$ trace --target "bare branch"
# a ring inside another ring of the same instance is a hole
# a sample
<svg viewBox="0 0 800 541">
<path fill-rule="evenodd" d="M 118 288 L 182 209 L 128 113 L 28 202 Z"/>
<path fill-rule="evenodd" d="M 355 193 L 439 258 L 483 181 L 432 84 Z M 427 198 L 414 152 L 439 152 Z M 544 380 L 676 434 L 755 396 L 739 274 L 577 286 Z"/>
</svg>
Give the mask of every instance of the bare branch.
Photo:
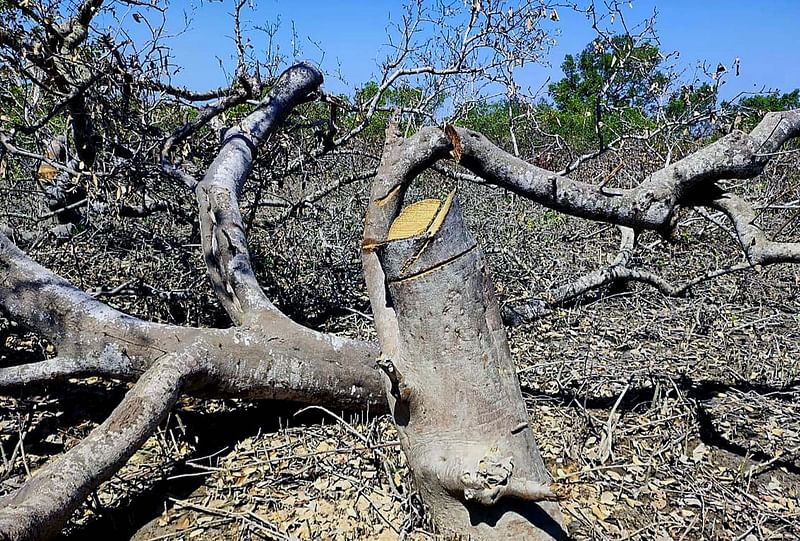
<svg viewBox="0 0 800 541">
<path fill-rule="evenodd" d="M 105 421 L 76 446 L 38 471 L 34 477 L 18 490 L 0 499 L 0 538 L 21 541 L 40 541 L 55 537 L 73 512 L 93 490 L 110 477 L 131 457 L 157 427 L 177 400 L 184 386 L 203 369 L 205 351 L 190 348 L 181 352 L 165 356 L 156 362 L 131 389 L 120 404 Z"/>
<path fill-rule="evenodd" d="M 243 88 L 221 99 L 217 104 L 203 108 L 197 116 L 178 127 L 163 143 L 161 149 L 161 159 L 168 162 L 169 156 L 175 146 L 207 124 L 220 114 L 237 105 L 239 105 L 247 101 L 251 94 Z"/>
<path fill-rule="evenodd" d="M 292 108 L 310 95 L 322 83 L 322 76 L 316 68 L 308 64 L 298 64 L 284 72 L 258 108 L 225 134 L 225 140 L 217 157 L 209 168 L 203 180 L 196 189 L 200 215 L 202 242 L 210 278 L 218 297 L 235 323 L 241 324 L 258 316 L 262 312 L 279 313 L 265 295 L 256 281 L 250 260 L 238 199 L 251 170 L 258 147 L 288 115 Z"/>
<path fill-rule="evenodd" d="M 66 366 L 60 367 L 57 360 L 28 369 L 17 367 L 0 372 L 0 388 L 5 378 L 9 387 L 39 380 L 36 374 L 48 371 L 69 376 L 70 370 L 79 370 L 82 375 L 103 375 L 132 381 L 166 354 L 182 350 L 188 344 L 199 344 L 214 354 L 208 358 L 208 372 L 197 391 L 208 396 L 295 400 L 351 408 L 370 403 L 378 410 L 385 406 L 380 374 L 373 363 L 378 351 L 375 345 L 306 329 L 280 314 L 271 318 L 265 328 L 216 330 L 164 325 L 146 322 L 117 311 L 80 290 L 28 258 L 4 236 L 0 233 L 0 305 L 21 324 L 40 333 L 56 346 L 60 359 L 66 359 Z"/>
<path fill-rule="evenodd" d="M 94 17 L 97 13 L 102 5 L 104 0 L 84 0 L 79 6 L 74 17 L 67 22 L 63 24 L 59 30 L 64 33 L 64 47 L 66 51 L 72 51 L 82 43 L 84 42 L 88 34 L 89 25 Z"/>
<path fill-rule="evenodd" d="M 634 189 L 615 190 L 574 180 L 530 164 L 500 149 L 481 134 L 462 128 L 456 128 L 462 145 L 461 164 L 487 182 L 510 190 L 550 208 L 572 215 L 636 228 L 666 231 L 671 227 L 672 216 L 679 205 L 690 206 L 709 204 L 718 190 L 714 183 L 719 180 L 752 178 L 761 172 L 768 162 L 772 153 L 787 141 L 800 135 L 800 110 L 770 114 L 749 135 L 736 131 L 671 165 L 652 174 Z M 445 134 L 435 128 L 425 128 L 404 143 L 407 153 L 410 146 L 414 152 L 428 152 L 428 163 L 450 156 L 441 147 L 442 141 L 432 143 L 431 138 L 448 139 Z"/>
<path fill-rule="evenodd" d="M 731 221 L 743 251 L 750 265 L 763 265 L 775 263 L 795 263 L 800 262 L 800 242 L 778 242 L 769 240 L 764 232 L 755 225 L 756 215 L 751 205 L 735 194 L 725 193 L 709 204 L 726 214 Z"/>
<path fill-rule="evenodd" d="M 69 378 L 76 378 L 92 376 L 101 376 L 124 380 L 132 380 L 134 375 L 139 376 L 138 372 L 133 371 L 132 367 L 125 357 L 120 355 L 106 355 L 98 359 L 94 358 L 72 359 L 58 357 L 41 361 L 36 363 L 0 368 L 0 392 L 29 385 L 44 384 Z"/>
</svg>

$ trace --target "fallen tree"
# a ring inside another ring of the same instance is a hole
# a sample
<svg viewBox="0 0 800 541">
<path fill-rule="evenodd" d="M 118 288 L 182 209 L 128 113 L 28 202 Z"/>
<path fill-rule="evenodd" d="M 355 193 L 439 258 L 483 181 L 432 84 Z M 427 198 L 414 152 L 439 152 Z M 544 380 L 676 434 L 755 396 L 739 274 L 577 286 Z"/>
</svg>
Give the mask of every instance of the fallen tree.
<svg viewBox="0 0 800 541">
<path fill-rule="evenodd" d="M 706 206 L 724 211 L 734 226 L 748 266 L 800 261 L 798 244 L 769 241 L 753 223 L 751 207 L 718 187 L 717 180 L 754 177 L 784 143 L 800 134 L 800 111 L 770 114 L 749 134 L 736 132 L 656 173 L 631 190 L 611 193 L 529 165 L 500 150 L 478 133 L 456 128 L 424 128 L 408 139 L 390 133 L 372 192 L 364 233 L 364 266 L 382 353 L 374 345 L 322 334 L 295 324 L 274 307 L 255 281 L 237 202 L 260 141 L 276 128 L 296 104 L 312 96 L 323 80 L 315 67 L 302 63 L 287 70 L 255 111 L 227 133 L 218 156 L 197 188 L 203 247 L 210 277 L 219 298 L 236 326 L 228 330 L 194 329 L 149 323 L 111 309 L 30 260 L 9 239 L 2 237 L 0 295 L 6 312 L 51 340 L 59 356 L 38 363 L 0 369 L 0 388 L 8 389 L 57 378 L 98 375 L 136 382 L 116 411 L 83 442 L 38 472 L 25 486 L 1 499 L 0 529 L 5 539 L 42 539 L 54 536 L 84 497 L 123 464 L 155 428 L 182 392 L 251 398 L 286 398 L 337 407 L 386 404 L 379 394 L 383 385 L 416 481 L 440 528 L 479 538 L 529 536 L 561 538 L 566 534 L 555 503 L 519 504 L 556 500 L 531 433 L 483 255 L 462 224 L 456 196 L 401 211 L 404 192 L 416 175 L 439 160 L 453 158 L 480 177 L 563 212 L 640 229 L 667 229 L 677 206 Z"/>
<path fill-rule="evenodd" d="M 362 245 L 363 268 L 379 343 L 362 342 L 315 331 L 295 323 L 275 306 L 256 279 L 240 202 L 259 151 L 298 105 L 315 99 L 329 105 L 335 100 L 321 92 L 322 74 L 311 64 L 296 64 L 271 82 L 270 92 L 235 126 L 225 129 L 216 156 L 199 182 L 170 160 L 174 147 L 221 112 L 261 94 L 262 82 L 240 75 L 240 90 L 198 95 L 170 87 L 168 91 L 189 99 L 222 99 L 163 140 L 158 163 L 166 175 L 194 189 L 204 263 L 215 294 L 234 326 L 228 329 L 195 328 L 152 323 L 109 307 L 33 261 L 7 237 L 0 235 L 0 305 L 12 318 L 50 341 L 58 355 L 38 362 L 0 368 L 0 391 L 25 392 L 28 385 L 85 376 L 100 376 L 134 383 L 120 405 L 85 440 L 34 474 L 22 488 L 0 498 L 0 539 L 44 539 L 54 537 L 88 494 L 117 471 L 155 429 L 182 394 L 253 399 L 286 399 L 344 409 L 391 410 L 416 483 L 440 532 L 478 539 L 512 538 L 557 539 L 568 535 L 556 500 L 570 495 L 560 487 L 552 486 L 532 434 L 484 254 L 464 224 L 457 194 L 402 206 L 413 179 L 428 169 L 501 187 L 562 213 L 618 225 L 622 232 L 619 255 L 609 267 L 587 275 L 512 310 L 522 320 L 542 313 L 542 308 L 568 302 L 591 290 L 614 283 L 636 281 L 651 284 L 667 295 L 682 295 L 701 281 L 754 267 L 800 261 L 799 243 L 772 241 L 756 224 L 754 207 L 725 188 L 724 180 L 755 178 L 786 143 L 800 135 L 800 110 L 768 114 L 749 134 L 735 130 L 701 150 L 663 168 L 626 190 L 577 181 L 531 164 L 503 150 L 479 133 L 459 127 L 425 127 L 404 138 L 390 125 L 376 172 L 369 200 Z M 744 258 L 683 284 L 673 284 L 655 273 L 632 266 L 631 259 L 639 232 L 650 229 L 668 238 L 674 231 L 678 209 L 707 207 L 729 219 Z M 64 176 L 56 191 L 60 194 L 74 179 L 86 177 L 103 141 L 94 131 L 85 98 L 63 74 L 73 68 L 49 64 L 44 56 L 38 69 L 53 72 L 71 116 L 83 166 L 65 162 L 64 149 L 46 151 L 40 161 Z M 68 27 L 53 30 L 59 56 L 74 53 L 99 2 L 87 2 Z M 356 132 L 337 137 L 332 119 L 321 152 L 327 152 Z M 91 84 L 93 76 L 81 70 L 76 74 L 78 88 Z M 3 135 L 6 152 L 24 154 Z M 17 42 L 7 33 L 0 33 L 0 45 Z M 378 110 L 377 98 L 368 104 L 369 115 Z M 59 195 L 53 206 L 72 204 Z M 480 5 L 471 12 L 477 21 Z"/>
<path fill-rule="evenodd" d="M 4 309 L 20 322 L 45 336 L 57 347 L 58 357 L 33 364 L 0 369 L 0 389 L 9 389 L 37 382 L 94 374 L 137 382 L 106 423 L 97 428 L 82 446 L 76 447 L 38 473 L 33 484 L 0 499 L 0 531 L 5 539 L 44 539 L 54 536 L 86 495 L 117 470 L 156 428 L 182 391 L 202 392 L 205 396 L 229 396 L 296 400 L 347 408 L 384 405 L 379 374 L 373 365 L 378 351 L 375 346 L 313 331 L 295 323 L 274 308 L 254 281 L 235 197 L 247 177 L 252 158 L 243 153 L 253 151 L 264 137 L 274 130 L 299 101 L 306 98 L 323 82 L 320 73 L 311 66 L 299 65 L 289 69 L 277 82 L 269 95 L 238 130 L 230 130 L 215 162 L 197 189 L 207 265 L 221 301 L 239 326 L 227 330 L 197 329 L 148 323 L 112 309 L 31 261 L 5 235 L 0 240 L 1 295 Z M 76 488 L 65 492 L 64 485 Z"/>
</svg>

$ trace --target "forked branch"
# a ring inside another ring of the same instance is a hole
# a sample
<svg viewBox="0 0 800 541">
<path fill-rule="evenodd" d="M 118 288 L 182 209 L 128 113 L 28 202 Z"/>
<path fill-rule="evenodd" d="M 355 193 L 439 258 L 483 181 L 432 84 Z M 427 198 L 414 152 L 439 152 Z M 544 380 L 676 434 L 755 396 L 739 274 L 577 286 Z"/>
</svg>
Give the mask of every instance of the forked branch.
<svg viewBox="0 0 800 541">
<path fill-rule="evenodd" d="M 500 149 L 481 134 L 466 129 L 449 127 L 445 130 L 428 128 L 403 141 L 402 153 L 416 157 L 417 163 L 432 164 L 438 159 L 452 158 L 486 183 L 503 187 L 550 208 L 570 215 L 616 224 L 622 227 L 623 235 L 619 256 L 611 265 L 588 274 L 542 295 L 542 299 L 506 310 L 505 319 L 511 324 L 542 316 L 551 307 L 565 304 L 590 291 L 613 283 L 635 281 L 649 284 L 668 296 L 681 296 L 703 281 L 756 266 L 784 262 L 800 263 L 800 243 L 771 241 L 755 223 L 756 215 L 751 205 L 736 195 L 725 192 L 719 182 L 730 179 L 750 179 L 761 173 L 773 154 L 788 141 L 800 136 L 800 109 L 769 114 L 748 134 L 735 131 L 700 150 L 648 176 L 636 187 L 618 190 L 578 181 L 530 164 Z M 675 284 L 648 270 L 633 268 L 629 265 L 634 243 L 634 230 L 654 230 L 667 235 L 674 226 L 674 216 L 679 208 L 707 206 L 722 211 L 732 222 L 746 261 L 707 272 L 683 284 Z"/>
</svg>

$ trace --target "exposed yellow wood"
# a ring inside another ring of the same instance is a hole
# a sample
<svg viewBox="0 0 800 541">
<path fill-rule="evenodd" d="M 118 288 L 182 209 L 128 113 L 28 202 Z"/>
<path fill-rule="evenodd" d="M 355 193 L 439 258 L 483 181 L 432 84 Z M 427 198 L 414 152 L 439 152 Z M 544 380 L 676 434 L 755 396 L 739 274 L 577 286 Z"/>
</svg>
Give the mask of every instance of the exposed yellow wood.
<svg viewBox="0 0 800 541">
<path fill-rule="evenodd" d="M 427 234 L 430 238 L 435 235 L 441 227 L 449 211 L 453 201 L 456 191 L 454 190 L 450 192 L 438 211 L 427 230 Z"/>
<path fill-rule="evenodd" d="M 445 126 L 444 131 L 446 135 L 450 141 L 453 147 L 450 154 L 456 163 L 460 162 L 462 154 L 462 145 L 460 137 L 455 129 L 452 125 L 449 124 Z"/>
<path fill-rule="evenodd" d="M 379 198 L 375 200 L 376 205 L 380 207 L 384 206 L 396 196 L 400 191 L 402 187 L 402 184 L 398 184 L 392 188 L 386 195 Z"/>
<path fill-rule="evenodd" d="M 46 163 L 41 163 L 38 169 L 38 176 L 41 181 L 46 182 L 51 182 L 56 177 L 58 172 L 56 168 Z"/>
<path fill-rule="evenodd" d="M 426 199 L 414 203 L 402 209 L 401 213 L 392 223 L 388 232 L 387 241 L 399 240 L 421 235 L 427 232 L 438 214 L 442 201 L 437 199 Z"/>
</svg>

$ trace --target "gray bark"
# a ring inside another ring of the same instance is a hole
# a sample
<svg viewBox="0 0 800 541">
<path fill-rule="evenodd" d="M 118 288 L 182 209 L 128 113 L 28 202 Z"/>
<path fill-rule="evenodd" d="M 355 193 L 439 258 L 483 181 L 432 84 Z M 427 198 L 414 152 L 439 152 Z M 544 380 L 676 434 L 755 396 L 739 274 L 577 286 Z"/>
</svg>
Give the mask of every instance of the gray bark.
<svg viewBox="0 0 800 541">
<path fill-rule="evenodd" d="M 516 324 L 545 315 L 551 307 L 568 303 L 586 292 L 614 283 L 633 281 L 649 284 L 668 296 L 684 296 L 696 285 L 707 280 L 760 265 L 800 261 L 800 243 L 771 241 L 755 223 L 756 214 L 751 205 L 734 194 L 726 193 L 719 181 L 733 179 L 750 179 L 761 173 L 774 154 L 788 141 L 800 136 L 800 109 L 767 114 L 749 134 L 734 131 L 702 149 L 650 175 L 634 188 L 613 190 L 601 185 L 588 184 L 532 165 L 500 149 L 481 134 L 460 128 L 424 128 L 404 143 L 403 153 L 417 156 L 419 162 L 441 169 L 434 161 L 452 157 L 484 182 L 502 187 L 565 214 L 616 224 L 630 230 L 655 230 L 666 236 L 670 234 L 679 208 L 704 206 L 722 211 L 733 224 L 745 261 L 710 271 L 682 284 L 671 283 L 654 272 L 629 267 L 627 258 L 542 294 L 526 304 L 506 308 L 504 317 L 508 324 Z M 624 248 L 619 256 L 626 257 Z"/>
<path fill-rule="evenodd" d="M 437 144 L 427 139 L 417 147 L 389 132 L 383 157 L 371 194 L 362 249 L 364 268 L 382 351 L 381 366 L 388 374 L 387 391 L 390 405 L 415 482 L 440 532 L 475 539 L 560 539 L 566 537 L 561 516 L 549 478 L 534 441 L 484 257 L 464 225 L 457 202 L 452 195 L 440 205 L 424 232 L 406 239 L 390 236 L 392 222 L 397 221 L 407 185 L 428 161 Z"/>
<path fill-rule="evenodd" d="M 713 199 L 714 183 L 719 180 L 752 178 L 761 172 L 773 153 L 787 141 L 800 135 L 800 110 L 777 113 L 769 113 L 749 135 L 736 130 L 702 149 L 652 174 L 636 187 L 628 190 L 612 190 L 596 185 L 580 182 L 529 164 L 493 145 L 484 135 L 468 130 L 455 128 L 461 144 L 461 164 L 488 182 L 513 191 L 545 206 L 571 215 L 640 229 L 669 230 L 672 218 L 679 205 L 693 205 L 706 203 Z"/>
<path fill-rule="evenodd" d="M 751 206 L 721 190 L 717 180 L 755 177 L 784 142 L 800 134 L 800 111 L 770 114 L 748 135 L 737 131 L 647 178 L 638 187 L 614 192 L 535 167 L 500 150 L 481 135 L 467 130 L 426 128 L 406 140 L 390 132 L 370 197 L 362 247 L 364 271 L 383 356 L 378 361 L 386 376 L 375 370 L 377 346 L 319 333 L 292 322 L 273 305 L 256 282 L 238 203 L 259 146 L 296 106 L 316 91 L 323 78 L 315 67 L 302 63 L 286 71 L 255 111 L 226 133 L 219 155 L 196 188 L 204 254 L 213 288 L 236 327 L 229 329 L 195 329 L 145 322 L 110 308 L 33 262 L 4 236 L 0 234 L 0 303 L 15 319 L 54 342 L 60 357 L 25 366 L 0 369 L 0 390 L 80 375 L 101 375 L 137 382 L 118 409 L 87 439 L 0 502 L 0 537 L 42 539 L 54 536 L 76 506 L 136 450 L 183 391 L 213 396 L 291 399 L 337 407 L 386 406 L 380 392 L 385 389 L 415 480 L 440 530 L 474 539 L 548 539 L 565 537 L 562 518 L 530 428 L 483 254 L 464 226 L 456 199 L 440 202 L 424 228 L 408 236 L 389 235 L 401 214 L 405 191 L 418 173 L 451 156 L 480 177 L 562 212 L 637 229 L 669 230 L 677 207 L 707 205 L 729 216 L 749 265 L 800 261 L 798 243 L 771 242 L 755 224 Z M 616 265 L 559 290 L 565 299 L 618 278 L 657 282 L 656 278 L 630 268 L 622 258 Z M 66 43 L 79 43 L 101 0 L 84 0 L 71 24 L 60 29 Z"/>
<path fill-rule="evenodd" d="M 0 541 L 38 541 L 55 537 L 73 512 L 98 485 L 112 476 L 136 451 L 157 427 L 180 396 L 183 386 L 193 375 L 200 373 L 203 356 L 202 351 L 185 351 L 160 358 L 138 381 L 108 418 L 88 436 L 65 454 L 47 464 L 20 489 L 5 497 L 0 498 Z"/>
<path fill-rule="evenodd" d="M 259 107 L 229 132 L 218 156 L 197 189 L 204 251 L 214 289 L 237 326 L 230 329 L 198 329 L 150 323 L 119 312 L 89 296 L 28 258 L 6 237 L 0 234 L 0 303 L 13 318 L 53 342 L 60 357 L 25 366 L 0 369 L 0 390 L 21 387 L 55 378 L 100 375 L 137 382 L 118 409 L 83 442 L 36 474 L 28 483 L 2 500 L 4 509 L 0 516 L 0 539 L 46 539 L 55 536 L 82 499 L 123 464 L 155 428 L 182 391 L 224 397 L 284 399 L 349 409 L 371 405 L 374 412 L 385 408 L 381 373 L 375 368 L 376 346 L 314 331 L 294 323 L 274 307 L 257 284 L 250 262 L 238 201 L 259 144 L 286 118 L 290 110 L 318 87 L 323 77 L 315 67 L 301 63 L 285 72 Z"/>
<path fill-rule="evenodd" d="M 208 396 L 295 400 L 351 408 L 371 404 L 378 410 L 383 406 L 381 377 L 373 365 L 377 350 L 373 345 L 306 329 L 286 318 L 267 328 L 198 329 L 147 322 L 115 310 L 78 289 L 28 258 L 4 236 L 0 235 L 0 298 L 4 307 L 17 321 L 38 332 L 54 344 L 63 363 L 53 359 L 30 365 L 0 369 L 0 390 L 42 381 L 50 375 L 65 378 L 81 375 L 101 375 L 134 382 L 162 355 L 179 351 L 191 344 L 202 346 L 210 351 L 204 385 L 196 391 Z"/>
</svg>

